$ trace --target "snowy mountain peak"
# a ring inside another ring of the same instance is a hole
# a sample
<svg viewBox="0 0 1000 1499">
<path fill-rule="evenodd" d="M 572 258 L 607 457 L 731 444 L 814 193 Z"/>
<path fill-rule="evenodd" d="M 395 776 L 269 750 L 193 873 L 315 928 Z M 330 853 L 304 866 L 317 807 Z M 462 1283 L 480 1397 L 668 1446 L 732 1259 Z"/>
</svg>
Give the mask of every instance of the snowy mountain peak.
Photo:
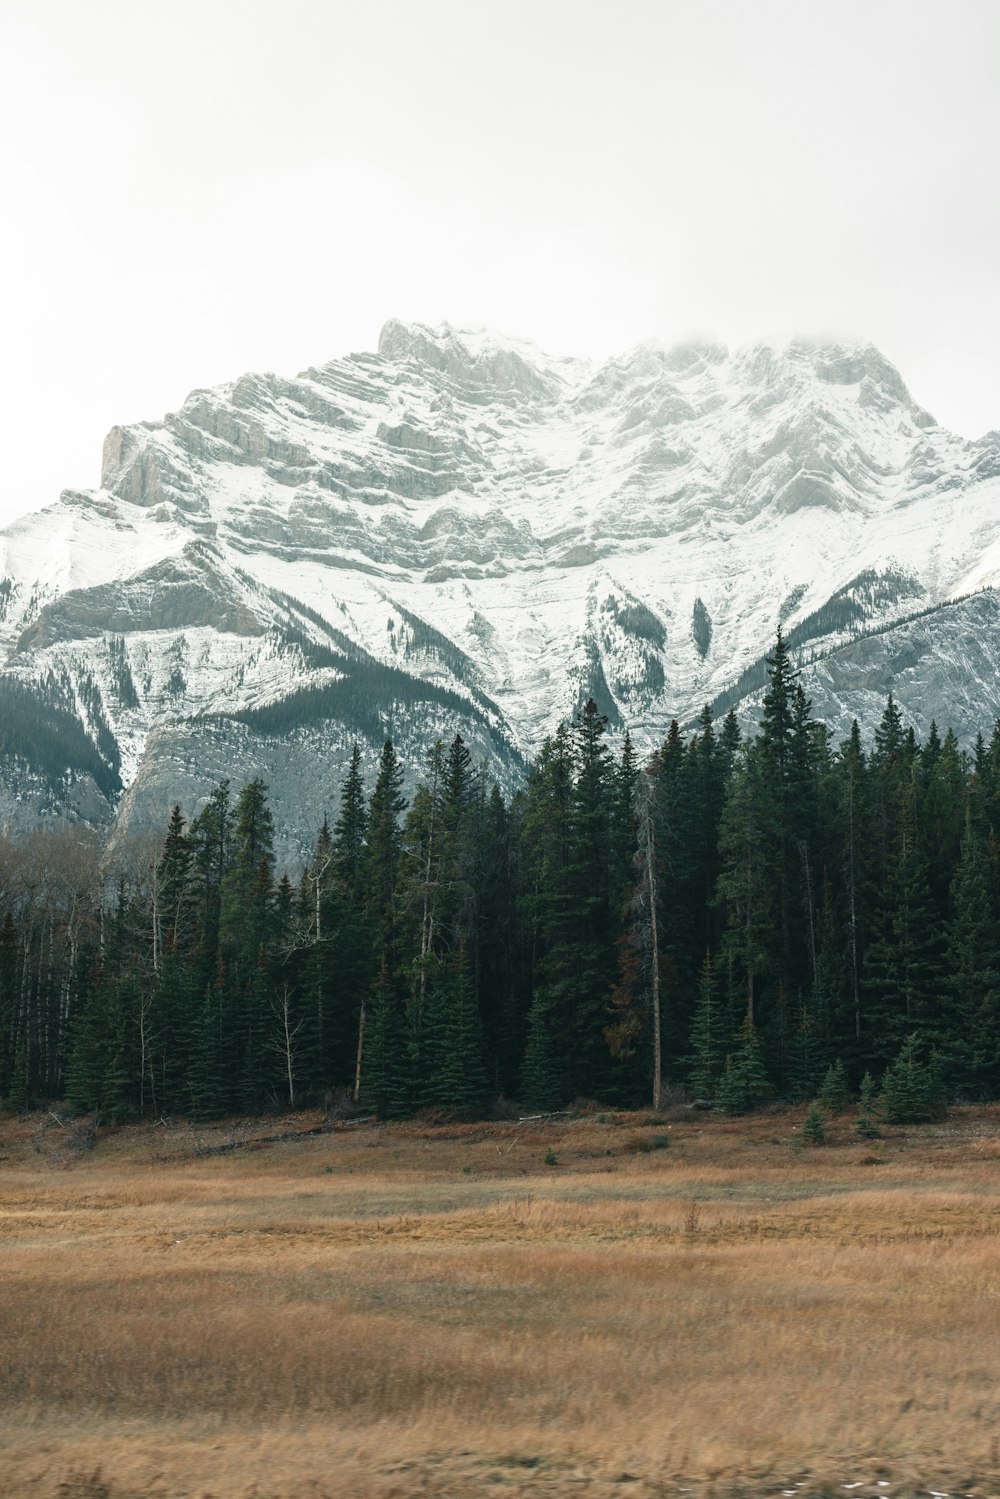
<svg viewBox="0 0 1000 1499">
<path fill-rule="evenodd" d="M 470 385 L 502 394 L 513 390 L 532 397 L 558 397 L 568 385 L 577 384 L 589 371 L 589 362 L 570 358 L 552 358 L 529 339 L 511 337 L 484 327 L 456 327 L 444 322 L 434 327 L 392 319 L 383 326 L 378 339 L 378 357 L 395 364 L 415 363 L 444 373 L 460 385 Z"/>
<path fill-rule="evenodd" d="M 388 730 L 419 760 L 428 740 L 456 729 L 509 780 L 561 717 L 589 695 L 644 748 L 659 742 L 670 720 L 752 695 L 779 621 L 804 659 L 815 653 L 833 714 L 857 710 L 828 662 L 876 659 L 858 632 L 884 630 L 878 677 L 916 717 L 930 705 L 925 667 L 934 649 L 888 650 L 908 619 L 1000 581 L 1000 444 L 995 433 L 972 445 L 940 428 L 914 404 L 898 372 L 871 343 L 804 339 L 730 350 L 706 340 L 643 344 L 594 368 L 482 330 L 388 322 L 375 352 L 332 360 L 293 377 L 250 373 L 216 389 L 197 389 L 164 420 L 114 428 L 105 442 L 101 489 L 75 493 L 0 533 L 0 711 L 31 703 L 18 771 L 0 808 L 122 806 L 129 819 L 161 815 L 157 802 L 240 765 L 269 777 L 292 826 L 294 801 L 355 736 L 374 747 Z M 997 686 L 941 683 L 935 716 L 963 729 Z"/>
</svg>

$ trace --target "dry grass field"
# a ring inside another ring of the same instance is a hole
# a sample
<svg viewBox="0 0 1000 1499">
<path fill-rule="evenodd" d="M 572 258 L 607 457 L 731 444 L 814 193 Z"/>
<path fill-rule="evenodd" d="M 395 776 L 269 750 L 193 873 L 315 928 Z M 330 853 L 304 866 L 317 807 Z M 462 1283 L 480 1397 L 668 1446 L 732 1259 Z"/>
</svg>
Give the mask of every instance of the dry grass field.
<svg viewBox="0 0 1000 1499">
<path fill-rule="evenodd" d="M 47 1115 L 0 1123 L 0 1246 L 4 1284 L 0 1338 L 0 1495 L 29 1499 L 320 1499 L 431 1495 L 823 1495 L 1000 1494 L 1000 1110 L 956 1110 L 946 1122 L 859 1143 L 845 1118 L 818 1149 L 798 1145 L 801 1109 L 732 1122 L 677 1110 L 664 1117 L 609 1115 L 475 1126 L 344 1126 L 312 1135 L 320 1116 L 214 1128 L 145 1126 L 99 1133 L 91 1143 Z M 254 1144 L 279 1130 L 302 1135 Z"/>
</svg>

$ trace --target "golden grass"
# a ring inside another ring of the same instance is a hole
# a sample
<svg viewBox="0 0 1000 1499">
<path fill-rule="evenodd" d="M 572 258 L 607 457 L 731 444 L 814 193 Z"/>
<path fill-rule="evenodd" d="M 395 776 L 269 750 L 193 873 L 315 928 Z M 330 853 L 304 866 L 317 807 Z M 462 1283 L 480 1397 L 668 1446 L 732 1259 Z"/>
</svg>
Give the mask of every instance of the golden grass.
<svg viewBox="0 0 1000 1499">
<path fill-rule="evenodd" d="M 637 1116 L 557 1120 L 546 1126 L 360 1127 L 253 1148 L 254 1129 L 137 1128 L 108 1133 L 83 1154 L 51 1118 L 0 1125 L 0 1261 L 5 1291 L 0 1324 L 0 1494 L 48 1499 L 192 1499 L 456 1496 L 490 1493 L 675 1495 L 681 1492 L 841 1494 L 844 1483 L 864 1482 L 863 1494 L 1000 1493 L 1000 1110 L 976 1110 L 866 1146 L 853 1140 L 845 1120 L 824 1149 L 799 1149 L 791 1112 L 737 1123 L 678 1114 L 665 1124 Z M 197 1152 L 236 1139 L 246 1148 L 212 1157 Z"/>
</svg>

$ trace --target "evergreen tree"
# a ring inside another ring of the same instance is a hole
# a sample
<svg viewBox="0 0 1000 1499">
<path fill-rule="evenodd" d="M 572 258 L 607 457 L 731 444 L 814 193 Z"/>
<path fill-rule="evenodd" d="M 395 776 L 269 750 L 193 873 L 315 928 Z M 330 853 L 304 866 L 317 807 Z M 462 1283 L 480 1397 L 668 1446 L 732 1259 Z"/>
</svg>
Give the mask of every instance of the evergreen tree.
<svg viewBox="0 0 1000 1499">
<path fill-rule="evenodd" d="M 360 1009 L 354 1097 L 367 1097 L 379 1113 L 387 1117 L 406 1111 L 412 1093 L 397 941 L 397 912 L 396 899 L 401 853 L 400 817 L 406 805 L 402 792 L 403 773 L 390 738 L 384 741 L 378 773 L 369 806 L 367 844 L 362 864 L 362 885 L 365 920 L 372 937 L 372 954 L 376 978 Z"/>
<path fill-rule="evenodd" d="M 747 1017 L 741 1027 L 736 1049 L 727 1059 L 720 1085 L 716 1094 L 718 1105 L 724 1112 L 731 1114 L 744 1114 L 768 1098 L 772 1091 L 765 1069 L 760 1043 L 755 1026 Z"/>
<path fill-rule="evenodd" d="M 706 951 L 703 961 L 699 981 L 698 1001 L 694 1014 L 690 1038 L 691 1052 L 688 1082 L 697 1096 L 712 1097 L 715 1093 L 725 1068 L 725 1061 L 733 1046 L 730 1019 L 719 993 L 718 979 L 710 952 Z"/>
<path fill-rule="evenodd" d="M 363 1105 L 387 1119 L 404 1117 L 411 1112 L 413 1092 L 408 1041 L 409 1033 L 398 983 L 394 979 L 384 958 L 366 1007 L 360 1094 Z"/>
<path fill-rule="evenodd" d="M 878 1089 L 871 1072 L 866 1072 L 862 1080 L 859 1093 L 859 1108 L 854 1124 L 855 1130 L 863 1139 L 877 1138 L 880 1133 L 877 1125 L 878 1101 Z"/>
<path fill-rule="evenodd" d="M 943 1110 L 942 1086 L 934 1063 L 920 1061 L 919 1039 L 915 1033 L 905 1039 L 896 1059 L 887 1070 L 883 1079 L 879 1103 L 882 1116 L 890 1123 L 909 1123 L 920 1122 L 940 1117 Z"/>
<path fill-rule="evenodd" d="M 802 1129 L 802 1137 L 805 1142 L 814 1146 L 825 1144 L 825 1121 L 823 1113 L 818 1102 L 814 1101 L 810 1105 L 803 1122 Z"/>
<path fill-rule="evenodd" d="M 214 981 L 219 961 L 219 933 L 223 882 L 228 872 L 232 831 L 232 809 L 230 799 L 230 782 L 224 779 L 214 790 L 204 808 L 192 822 L 189 835 L 193 848 L 194 866 L 197 882 L 198 973 L 202 986 Z"/>
<path fill-rule="evenodd" d="M 884 1061 L 896 1052 L 907 1034 L 916 1032 L 926 1037 L 933 1037 L 935 1010 L 942 983 L 942 928 L 930 894 L 926 868 L 915 834 L 913 795 L 908 794 L 902 804 L 899 827 L 882 891 L 876 938 L 870 943 L 866 957 L 866 986 L 871 1025 L 864 1056 L 875 1062 Z"/>
<path fill-rule="evenodd" d="M 563 1100 L 563 1069 L 549 1001 L 539 992 L 533 1001 L 528 1018 L 528 1032 L 521 1081 L 521 1097 L 526 1108 L 540 1112 L 550 1112 L 558 1108 Z"/>
<path fill-rule="evenodd" d="M 470 973 L 464 947 L 460 945 L 451 960 L 443 980 L 436 986 L 426 1027 L 425 1044 L 428 1072 L 424 1096 L 427 1103 L 467 1117 L 474 1117 L 483 1110 L 486 1094 L 486 1077 L 482 1056 L 482 1032 Z"/>
<path fill-rule="evenodd" d="M 994 903 L 991 899 L 988 860 L 984 842 L 967 811 L 959 864 L 951 884 L 951 908 L 944 1003 L 940 1006 L 938 1023 L 934 1028 L 941 1050 L 943 1073 L 951 1090 L 974 1100 L 997 1096 L 1000 1091 L 1000 947 Z"/>
<path fill-rule="evenodd" d="M 186 821 L 178 804 L 171 811 L 163 852 L 157 868 L 156 949 L 187 948 L 194 924 L 196 895 L 192 875 L 194 852 L 192 841 L 185 833 Z"/>
<path fill-rule="evenodd" d="M 846 1111 L 851 1102 L 851 1093 L 846 1071 L 843 1063 L 839 1058 L 835 1063 L 831 1064 L 824 1077 L 818 1096 L 818 1101 L 827 1113 L 835 1115 Z"/>
</svg>

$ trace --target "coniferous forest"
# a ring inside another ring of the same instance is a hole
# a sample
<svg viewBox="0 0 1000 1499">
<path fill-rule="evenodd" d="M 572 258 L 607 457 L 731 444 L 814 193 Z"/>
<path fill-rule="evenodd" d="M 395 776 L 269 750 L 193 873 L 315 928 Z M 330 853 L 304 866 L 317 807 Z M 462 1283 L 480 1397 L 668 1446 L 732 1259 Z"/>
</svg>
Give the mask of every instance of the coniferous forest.
<svg viewBox="0 0 1000 1499">
<path fill-rule="evenodd" d="M 743 738 L 733 711 L 718 725 L 707 710 L 688 736 L 675 725 L 648 764 L 639 764 L 629 741 L 613 753 L 605 719 L 592 701 L 546 742 L 523 788 L 508 801 L 472 762 L 460 737 L 431 751 L 412 802 L 403 798 L 403 770 L 387 740 L 373 785 L 365 785 L 357 748 L 345 772 L 337 821 L 320 826 L 310 864 L 296 880 L 276 871 L 266 785 L 218 786 L 190 825 L 175 807 L 154 857 L 93 879 L 101 849 L 71 829 L 0 847 L 0 1100 L 22 1110 L 59 1098 L 105 1119 L 181 1114 L 196 1118 L 342 1100 L 389 1119 L 424 1111 L 475 1118 L 511 1098 L 530 1111 L 556 1110 L 580 1099 L 653 1107 L 678 1090 L 736 1114 L 773 1099 L 847 1101 L 860 1092 L 862 1119 L 928 1117 L 949 1102 L 1000 1098 L 1000 726 L 969 753 L 933 726 L 921 744 L 890 698 L 869 742 L 857 725 L 841 744 L 814 718 L 781 635 L 771 657 L 757 735 Z"/>
</svg>

